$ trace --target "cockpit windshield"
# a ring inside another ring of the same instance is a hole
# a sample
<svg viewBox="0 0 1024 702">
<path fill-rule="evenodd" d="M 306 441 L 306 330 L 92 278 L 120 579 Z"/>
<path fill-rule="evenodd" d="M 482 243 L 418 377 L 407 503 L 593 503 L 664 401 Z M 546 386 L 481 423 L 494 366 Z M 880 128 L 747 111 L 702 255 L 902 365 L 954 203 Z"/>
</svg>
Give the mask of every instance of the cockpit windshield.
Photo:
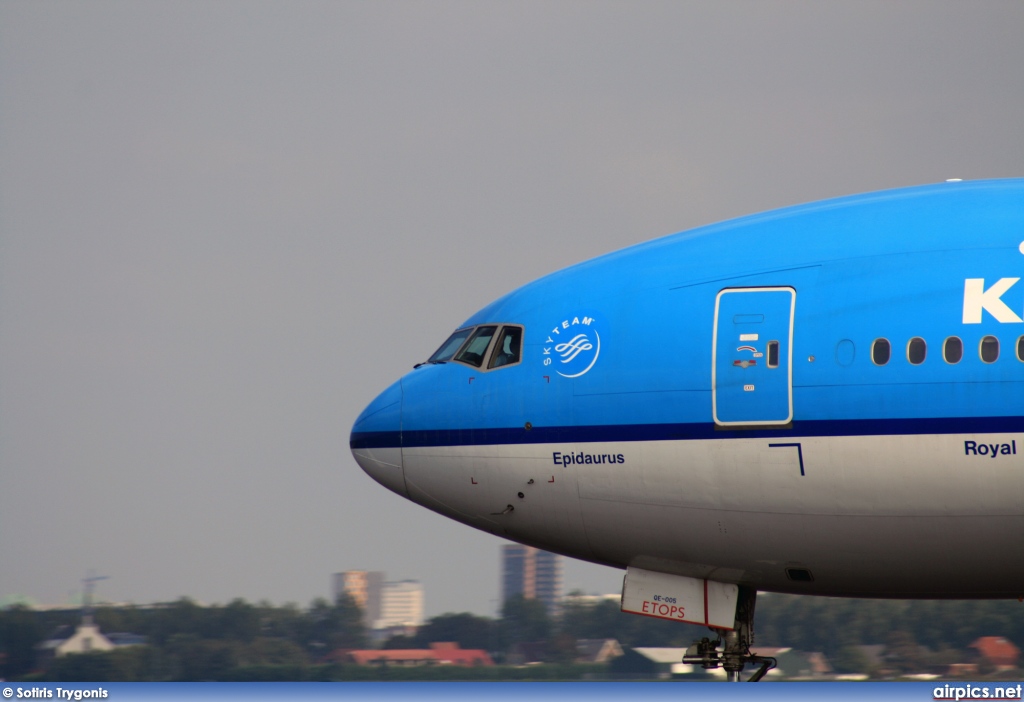
<svg viewBox="0 0 1024 702">
<path fill-rule="evenodd" d="M 482 365 L 484 357 L 493 336 L 497 328 L 496 326 L 482 326 L 477 328 L 468 342 L 455 358 L 454 360 L 478 367 Z"/>
<path fill-rule="evenodd" d="M 517 326 L 504 326 L 494 350 L 488 367 L 493 368 L 519 363 L 522 334 L 522 328 Z"/>
<path fill-rule="evenodd" d="M 463 343 L 473 330 L 473 328 L 459 330 L 452 334 L 432 356 L 428 359 L 428 363 L 444 362 L 450 360 L 459 349 Z"/>
<path fill-rule="evenodd" d="M 519 363 L 521 358 L 523 327 L 516 325 L 489 324 L 461 329 L 452 334 L 432 356 L 428 359 L 427 363 L 442 363 L 453 361 L 479 368 L 493 369 Z M 496 335 L 498 342 L 491 344 Z M 489 357 L 489 361 L 485 367 L 485 362 Z"/>
</svg>

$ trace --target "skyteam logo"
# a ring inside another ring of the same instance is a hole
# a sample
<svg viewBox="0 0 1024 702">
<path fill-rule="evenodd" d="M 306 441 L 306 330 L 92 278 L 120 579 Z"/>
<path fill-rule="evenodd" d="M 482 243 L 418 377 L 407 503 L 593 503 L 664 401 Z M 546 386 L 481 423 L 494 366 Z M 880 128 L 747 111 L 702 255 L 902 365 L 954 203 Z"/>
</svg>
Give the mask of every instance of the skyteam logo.
<svg viewBox="0 0 1024 702">
<path fill-rule="evenodd" d="M 545 341 L 542 350 L 543 366 L 552 366 L 557 375 L 568 378 L 577 378 L 589 372 L 597 362 L 601 348 L 601 339 L 593 317 L 583 315 L 567 318 L 552 328 Z"/>
</svg>

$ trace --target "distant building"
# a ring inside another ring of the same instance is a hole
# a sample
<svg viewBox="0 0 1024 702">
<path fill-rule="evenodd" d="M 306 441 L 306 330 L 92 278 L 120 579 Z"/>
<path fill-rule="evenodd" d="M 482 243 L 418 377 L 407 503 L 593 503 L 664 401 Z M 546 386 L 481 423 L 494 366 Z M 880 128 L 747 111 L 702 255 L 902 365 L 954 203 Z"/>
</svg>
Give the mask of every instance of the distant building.
<svg viewBox="0 0 1024 702">
<path fill-rule="evenodd" d="M 115 649 L 115 644 L 99 631 L 99 627 L 92 622 L 91 618 L 87 618 L 72 632 L 69 627 L 58 631 L 54 638 L 44 641 L 38 648 L 45 658 L 54 657 L 60 657 L 70 654 L 109 651 Z"/>
<path fill-rule="evenodd" d="M 398 627 L 417 627 L 423 624 L 424 616 L 424 595 L 422 586 L 418 581 L 407 580 L 405 581 L 384 583 L 381 591 L 380 606 L 377 619 L 373 621 L 372 628 L 379 629 Z"/>
<path fill-rule="evenodd" d="M 562 601 L 564 605 L 594 606 L 604 602 L 611 602 L 618 606 L 621 602 L 621 593 L 609 593 L 611 594 L 599 595 L 569 594 L 564 597 Z"/>
<path fill-rule="evenodd" d="M 381 600 L 381 595 L 386 575 L 382 572 L 368 571 L 345 571 L 333 574 L 332 579 L 332 599 L 336 602 L 345 594 L 350 595 L 364 612 L 364 623 L 369 627 L 380 616 Z"/>
<path fill-rule="evenodd" d="M 349 594 L 364 611 L 375 616 L 379 612 L 380 600 L 380 592 L 386 576 L 383 572 L 365 571 L 345 571 L 333 574 L 332 579 L 332 600 L 337 601 L 342 595 Z"/>
<path fill-rule="evenodd" d="M 45 668 L 52 659 L 74 654 L 97 652 L 106 652 L 122 647 L 146 644 L 146 638 L 135 634 L 122 632 L 103 634 L 90 616 L 86 616 L 76 628 L 69 625 L 59 627 L 51 638 L 40 643 L 37 647 L 39 658 L 38 663 Z"/>
<path fill-rule="evenodd" d="M 542 601 L 550 613 L 560 605 L 563 582 L 561 556 L 531 547 L 517 544 L 502 545 L 502 603 L 519 594 L 526 599 L 536 599 Z"/>
<path fill-rule="evenodd" d="M 104 635 L 94 621 L 93 592 L 96 582 L 107 579 L 106 576 L 96 577 L 91 575 L 83 579 L 84 589 L 81 621 L 77 627 L 73 628 L 69 625 L 59 627 L 51 638 L 38 645 L 39 663 L 45 667 L 53 658 L 62 657 L 66 655 L 95 652 L 107 652 L 119 647 L 138 645 L 145 643 L 144 637 L 128 633 L 115 633 Z"/>
<path fill-rule="evenodd" d="M 461 649 L 457 643 L 445 642 L 431 643 L 429 649 L 352 650 L 342 655 L 344 659 L 359 665 L 394 666 L 408 667 L 434 665 L 473 666 L 490 666 L 495 664 L 484 650 L 470 649 Z"/>
<path fill-rule="evenodd" d="M 592 663 L 603 664 L 624 654 L 623 650 L 616 639 L 578 639 L 576 643 L 577 656 L 575 661 L 583 663 Z"/>
<path fill-rule="evenodd" d="M 332 575 L 332 590 L 335 601 L 345 594 L 350 595 L 364 611 L 364 622 L 370 629 L 384 629 L 398 627 L 420 626 L 423 622 L 424 594 L 422 585 L 416 581 L 410 580 L 391 582 L 385 581 L 385 573 L 374 571 L 344 571 Z"/>
<path fill-rule="evenodd" d="M 998 672 L 1015 668 L 1021 652 L 1014 644 L 1004 637 L 993 636 L 979 637 L 968 646 L 977 651 L 979 658 L 991 664 Z"/>
</svg>

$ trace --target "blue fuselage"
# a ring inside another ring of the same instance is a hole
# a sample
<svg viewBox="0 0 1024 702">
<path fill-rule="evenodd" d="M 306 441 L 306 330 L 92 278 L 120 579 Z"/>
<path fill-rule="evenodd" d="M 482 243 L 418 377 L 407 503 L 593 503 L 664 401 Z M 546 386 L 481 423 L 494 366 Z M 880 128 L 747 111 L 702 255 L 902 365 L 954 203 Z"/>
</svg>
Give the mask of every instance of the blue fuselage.
<svg viewBox="0 0 1024 702">
<path fill-rule="evenodd" d="M 490 304 L 468 319 L 461 329 L 521 327 L 521 349 L 491 347 L 478 366 L 452 358 L 413 369 L 369 406 L 352 427 L 351 448 L 365 470 L 392 490 L 468 524 L 547 549 L 615 566 L 633 565 L 793 592 L 906 596 L 1018 596 L 1024 588 L 1024 282 L 1024 179 L 947 183 L 838 199 L 751 216 L 659 239 L 588 261 L 537 280 Z M 948 573 L 955 557 L 986 572 L 984 580 Z M 502 350 L 513 362 L 488 368 Z M 930 542 L 949 533 L 945 548 Z"/>
</svg>

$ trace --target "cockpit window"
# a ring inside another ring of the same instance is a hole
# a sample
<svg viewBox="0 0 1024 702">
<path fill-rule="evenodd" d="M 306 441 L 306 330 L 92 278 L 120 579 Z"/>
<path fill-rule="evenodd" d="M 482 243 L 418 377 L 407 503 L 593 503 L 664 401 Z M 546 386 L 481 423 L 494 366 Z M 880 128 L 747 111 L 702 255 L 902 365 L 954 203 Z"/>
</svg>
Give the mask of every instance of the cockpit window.
<svg viewBox="0 0 1024 702">
<path fill-rule="evenodd" d="M 461 329 L 452 334 L 429 359 L 426 363 L 444 363 L 450 361 L 455 361 L 482 368 L 490 350 L 487 370 L 515 364 L 521 361 L 523 330 L 521 326 L 491 324 Z M 491 342 L 497 334 L 497 342 L 492 347 Z"/>
<path fill-rule="evenodd" d="M 482 365 L 484 357 L 491 340 L 494 335 L 497 328 L 496 326 L 481 326 L 476 329 L 468 341 L 454 359 L 454 360 L 478 367 Z"/>
<path fill-rule="evenodd" d="M 459 349 L 473 330 L 471 326 L 470 328 L 459 330 L 452 334 L 432 356 L 428 359 L 428 363 L 446 362 L 451 359 Z"/>
<path fill-rule="evenodd" d="M 502 329 L 491 357 L 488 368 L 496 368 L 518 363 L 520 359 L 523 331 L 521 327 L 506 326 Z"/>
</svg>

